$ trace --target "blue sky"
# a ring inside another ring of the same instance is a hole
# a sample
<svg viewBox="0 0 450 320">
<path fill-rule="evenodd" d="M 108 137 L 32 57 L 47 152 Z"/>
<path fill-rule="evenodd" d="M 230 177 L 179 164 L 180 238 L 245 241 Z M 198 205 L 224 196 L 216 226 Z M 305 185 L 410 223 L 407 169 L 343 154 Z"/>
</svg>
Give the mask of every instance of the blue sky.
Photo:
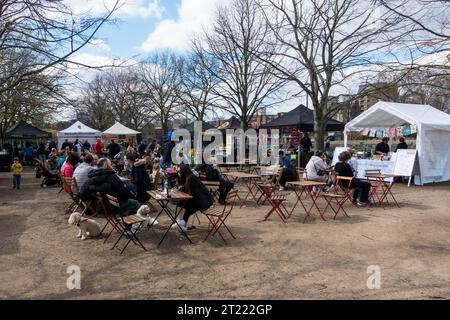
<svg viewBox="0 0 450 320">
<path fill-rule="evenodd" d="M 202 31 L 202 28 L 210 24 L 213 15 L 218 5 L 228 4 L 231 0 L 121 0 L 122 5 L 113 16 L 120 22 L 104 26 L 98 33 L 94 44 L 83 49 L 81 60 L 91 60 L 92 56 L 101 57 L 109 57 L 125 59 L 138 55 L 144 56 L 154 50 L 166 48 L 181 51 L 187 50 L 189 46 L 189 38 L 194 34 Z M 105 13 L 105 6 L 111 8 L 115 0 L 67 0 L 76 13 L 88 12 L 94 15 Z"/>
</svg>

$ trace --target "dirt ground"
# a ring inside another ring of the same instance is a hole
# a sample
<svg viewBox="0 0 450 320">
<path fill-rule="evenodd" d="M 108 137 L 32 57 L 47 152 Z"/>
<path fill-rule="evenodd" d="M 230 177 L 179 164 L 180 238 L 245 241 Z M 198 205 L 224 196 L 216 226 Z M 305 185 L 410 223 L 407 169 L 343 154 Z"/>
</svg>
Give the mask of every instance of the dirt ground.
<svg viewBox="0 0 450 320">
<path fill-rule="evenodd" d="M 190 244 L 173 229 L 162 245 L 157 247 L 162 231 L 142 231 L 140 236 L 148 252 L 132 244 L 121 257 L 118 250 L 112 250 L 112 238 L 105 245 L 102 239 L 81 240 L 75 237 L 78 230 L 68 224 L 64 210 L 69 198 L 54 188 L 40 189 L 38 180 L 30 172 L 23 175 L 22 190 L 11 190 L 10 176 L 6 172 L 0 175 L 0 298 L 9 299 L 259 299 L 450 299 L 450 183 L 420 187 L 397 184 L 393 188 L 402 208 L 358 208 L 347 206 L 350 218 L 342 217 L 324 222 L 318 219 L 309 220 L 306 224 L 302 224 L 303 216 L 300 210 L 285 224 L 274 215 L 270 221 L 261 221 L 269 207 L 254 208 L 250 206 L 234 210 L 228 222 L 237 239 L 225 244 L 217 238 L 202 242 L 207 224 L 204 218 L 196 230 L 188 231 L 195 244 Z M 67 268 L 72 265 L 80 266 L 81 273 L 81 290 L 67 289 Z M 368 270 L 369 265 L 379 266 L 381 273 L 381 289 L 367 289 Z M 96 218 L 103 225 L 103 218 Z"/>
</svg>

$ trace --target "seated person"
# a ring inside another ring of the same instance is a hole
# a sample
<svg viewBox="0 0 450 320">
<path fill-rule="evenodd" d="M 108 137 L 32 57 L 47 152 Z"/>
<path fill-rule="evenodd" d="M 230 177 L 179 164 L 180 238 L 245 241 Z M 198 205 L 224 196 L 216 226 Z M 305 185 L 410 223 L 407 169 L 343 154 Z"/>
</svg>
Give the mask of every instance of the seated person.
<svg viewBox="0 0 450 320">
<path fill-rule="evenodd" d="M 225 204 L 225 201 L 228 194 L 231 189 L 233 189 L 234 185 L 233 183 L 228 181 L 223 178 L 218 170 L 211 164 L 200 164 L 195 167 L 195 171 L 204 173 L 206 176 L 206 180 L 211 181 L 218 181 L 219 183 L 219 203 L 221 204 Z"/>
<path fill-rule="evenodd" d="M 354 188 L 353 199 L 354 203 L 357 203 L 358 207 L 366 207 L 369 203 L 369 193 L 371 188 L 371 184 L 369 182 L 363 181 L 357 178 L 353 178 L 351 182 L 351 188 Z M 354 177 L 354 173 L 351 167 L 348 162 L 351 158 L 350 152 L 344 151 L 338 157 L 339 161 L 335 165 L 334 169 L 338 174 L 340 176 L 350 177 Z M 344 180 L 340 180 L 341 184 L 343 188 L 348 188 L 350 181 Z"/>
<path fill-rule="evenodd" d="M 137 194 L 137 200 L 142 204 L 147 202 L 151 198 L 147 191 L 151 190 L 151 181 L 148 173 L 146 169 L 146 163 L 147 163 L 146 159 L 141 159 L 136 162 L 136 156 L 133 154 L 127 156 L 127 165 L 130 169 L 130 175 L 131 183 L 134 187 L 133 188 Z"/>
<path fill-rule="evenodd" d="M 290 158 L 286 155 L 285 156 L 284 151 L 279 150 L 279 164 L 282 169 L 283 167 L 283 172 L 281 177 L 279 181 L 280 187 L 280 191 L 283 191 L 286 183 L 287 181 L 291 181 L 294 179 L 293 168 Z"/>
<path fill-rule="evenodd" d="M 194 197 L 189 200 L 181 201 L 179 204 L 180 207 L 184 209 L 184 213 L 179 213 L 182 218 L 177 220 L 178 225 L 185 231 L 187 227 L 188 218 L 195 213 L 199 211 L 203 212 L 212 206 L 213 202 L 213 197 L 197 176 L 193 173 L 189 166 L 185 164 L 181 164 L 178 173 L 178 180 L 179 190 L 186 193 Z M 172 227 L 178 227 L 174 223 Z"/>
<path fill-rule="evenodd" d="M 61 176 L 65 178 L 72 178 L 76 167 L 79 164 L 80 158 L 79 154 L 76 152 L 70 152 L 69 156 L 64 164 L 61 169 Z M 64 189 L 68 193 L 72 192 L 70 185 L 66 185 Z"/>
<path fill-rule="evenodd" d="M 46 168 L 50 173 L 54 175 L 58 175 L 59 173 L 59 166 L 58 168 L 59 157 L 58 152 L 56 148 L 52 148 L 50 155 L 49 153 L 49 157 L 46 161 Z"/>
<path fill-rule="evenodd" d="M 375 154 L 382 155 L 386 155 L 390 152 L 390 148 L 388 144 L 389 140 L 389 138 L 385 137 L 383 137 L 381 142 L 377 144 L 375 150 Z"/>
<path fill-rule="evenodd" d="M 153 161 L 151 176 L 151 182 L 154 188 L 157 188 L 157 184 L 158 186 L 164 179 L 164 174 L 161 170 L 160 162 L 160 158 L 154 158 Z"/>
<path fill-rule="evenodd" d="M 328 175 L 326 171 L 328 168 L 326 161 L 327 157 L 325 153 L 317 151 L 315 155 L 311 157 L 306 166 L 306 171 L 303 175 L 303 178 L 309 180 L 323 182 L 327 182 L 328 178 Z"/>
<path fill-rule="evenodd" d="M 117 198 L 120 206 L 120 215 L 131 215 L 136 214 L 139 207 L 139 202 L 136 200 L 131 198 L 130 194 L 125 185 L 120 178 L 112 168 L 111 161 L 107 158 L 103 158 L 98 161 L 98 169 L 90 172 L 88 176 L 89 178 L 80 190 L 80 198 L 85 201 L 90 201 L 94 199 L 97 192 L 104 194 L 108 194 Z M 131 229 L 131 226 L 127 227 Z"/>
<path fill-rule="evenodd" d="M 84 158 L 83 162 L 76 167 L 73 176 L 76 180 L 78 188 L 82 189 L 82 187 L 86 182 L 89 178 L 88 176 L 91 171 L 96 170 L 93 166 L 94 158 L 91 154 L 87 154 Z M 79 193 L 79 190 L 74 190 L 73 189 L 74 193 Z"/>
</svg>

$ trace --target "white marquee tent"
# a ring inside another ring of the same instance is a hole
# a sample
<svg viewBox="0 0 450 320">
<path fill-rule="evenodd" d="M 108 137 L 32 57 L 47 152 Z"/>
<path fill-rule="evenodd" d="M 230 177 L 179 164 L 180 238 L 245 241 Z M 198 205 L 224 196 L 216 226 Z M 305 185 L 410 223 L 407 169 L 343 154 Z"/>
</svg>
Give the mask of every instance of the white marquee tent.
<svg viewBox="0 0 450 320">
<path fill-rule="evenodd" d="M 420 174 L 415 176 L 415 183 L 420 185 L 428 183 L 446 181 L 450 180 L 450 115 L 439 110 L 429 105 L 407 104 L 380 101 L 345 125 L 344 143 L 347 147 L 347 132 L 353 129 L 398 127 L 406 123 L 412 124 L 417 126 L 417 136 L 416 147 L 418 155 Z"/>
<path fill-rule="evenodd" d="M 102 134 L 101 131 L 91 128 L 87 126 L 79 121 L 77 121 L 68 128 L 58 132 L 57 134 L 58 138 L 58 144 L 60 147 L 66 138 L 71 142 L 75 141 L 75 139 L 79 139 L 82 143 L 85 140 L 89 141 L 93 145 L 97 138 L 101 138 Z"/>
<path fill-rule="evenodd" d="M 113 138 L 119 139 L 130 138 L 135 138 L 137 134 L 140 134 L 140 132 L 136 131 L 125 126 L 118 122 L 117 121 L 114 125 L 105 131 L 103 133 L 104 138 L 109 139 L 115 139 Z"/>
</svg>

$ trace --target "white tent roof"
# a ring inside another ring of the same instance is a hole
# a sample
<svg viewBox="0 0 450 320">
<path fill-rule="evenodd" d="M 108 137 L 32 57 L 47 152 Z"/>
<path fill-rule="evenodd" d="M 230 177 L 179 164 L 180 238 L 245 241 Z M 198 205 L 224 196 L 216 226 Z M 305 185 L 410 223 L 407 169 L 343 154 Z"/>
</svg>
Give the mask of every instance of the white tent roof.
<svg viewBox="0 0 450 320">
<path fill-rule="evenodd" d="M 135 135 L 141 133 L 139 132 L 134 130 L 126 127 L 120 123 L 118 122 L 117 121 L 114 125 L 102 133 L 105 135 Z"/>
<path fill-rule="evenodd" d="M 427 127 L 442 130 L 450 131 L 450 115 L 439 110 L 429 105 L 410 104 L 402 103 L 386 102 L 380 101 L 345 125 L 346 129 L 371 128 L 378 127 L 383 128 L 400 126 L 406 122 L 418 125 L 423 124 Z"/>
<path fill-rule="evenodd" d="M 58 132 L 58 134 L 67 135 L 75 135 L 80 134 L 78 135 L 94 134 L 98 134 L 102 133 L 98 130 L 89 127 L 79 121 L 77 121 L 72 125 L 70 127 Z"/>
</svg>

